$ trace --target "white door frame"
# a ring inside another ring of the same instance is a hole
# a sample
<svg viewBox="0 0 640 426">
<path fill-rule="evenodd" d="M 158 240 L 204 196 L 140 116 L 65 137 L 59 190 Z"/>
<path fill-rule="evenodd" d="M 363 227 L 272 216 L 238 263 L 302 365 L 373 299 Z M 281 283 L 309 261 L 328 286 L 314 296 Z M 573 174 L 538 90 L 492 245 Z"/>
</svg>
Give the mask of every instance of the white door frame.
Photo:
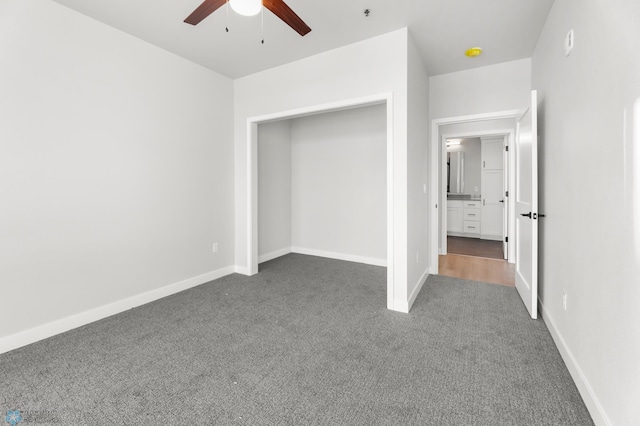
<svg viewBox="0 0 640 426">
<path fill-rule="evenodd" d="M 509 110 L 479 114 L 433 119 L 431 126 L 431 150 L 430 161 L 431 171 L 430 175 L 431 183 L 431 194 L 430 235 L 432 235 L 430 247 L 431 259 L 431 273 L 438 274 L 438 265 L 439 245 L 441 238 L 441 233 L 439 227 L 440 218 L 438 206 L 443 210 L 446 206 L 446 188 L 443 194 L 443 192 L 438 184 L 440 176 L 445 172 L 442 171 L 443 165 L 442 160 L 443 156 L 438 153 L 443 144 L 439 143 L 439 127 L 446 125 L 513 118 L 515 119 L 521 116 L 523 110 Z M 446 214 L 442 213 L 444 218 L 443 223 L 444 239 L 446 242 Z M 481 132 L 474 132 L 473 133 L 478 134 Z"/>
<path fill-rule="evenodd" d="M 386 158 L 386 183 L 387 203 L 386 207 L 387 231 L 387 309 L 399 310 L 395 305 L 394 294 L 395 285 L 394 278 L 394 178 L 394 155 L 393 96 L 391 92 L 358 98 L 343 100 L 331 103 L 310 106 L 247 118 L 247 209 L 247 246 L 249 275 L 258 274 L 258 150 L 258 124 L 274 121 L 296 118 L 316 114 L 381 104 L 386 104 Z"/>
<path fill-rule="evenodd" d="M 506 129 L 501 129 L 481 131 L 474 131 L 445 134 L 441 134 L 441 158 L 440 167 L 442 184 L 439 189 L 441 194 L 446 195 L 442 199 L 442 224 L 439 235 L 439 246 L 440 248 L 439 255 L 447 255 L 447 219 L 446 210 L 447 206 L 446 189 L 446 183 L 447 179 L 446 172 L 446 139 L 459 139 L 476 137 L 495 136 L 505 136 L 507 146 L 513 143 L 515 135 L 515 129 Z M 506 218 L 509 228 L 507 232 L 509 239 L 507 253 L 511 252 L 514 239 L 512 236 L 511 226 L 512 218 Z M 511 181 L 513 176 L 509 175 L 509 181 L 508 188 L 512 188 Z M 511 157 L 514 153 L 511 149 L 509 152 L 509 162 L 512 162 Z M 515 262 L 515 258 L 509 255 L 510 263 Z M 511 205 L 511 196 L 507 202 Z M 509 168 L 505 173 L 511 173 Z"/>
</svg>

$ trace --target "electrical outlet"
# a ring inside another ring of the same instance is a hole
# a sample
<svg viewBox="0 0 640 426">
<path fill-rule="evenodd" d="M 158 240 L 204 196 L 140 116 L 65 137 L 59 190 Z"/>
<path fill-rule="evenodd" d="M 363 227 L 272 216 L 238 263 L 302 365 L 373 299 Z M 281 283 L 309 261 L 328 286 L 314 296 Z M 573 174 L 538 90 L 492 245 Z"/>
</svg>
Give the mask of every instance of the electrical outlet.
<svg viewBox="0 0 640 426">
<path fill-rule="evenodd" d="M 566 311 L 567 309 L 567 296 L 566 292 L 563 292 L 562 299 L 562 305 L 564 310 Z"/>
<path fill-rule="evenodd" d="M 217 253 L 219 251 L 219 247 L 218 243 L 213 243 L 213 253 Z"/>
</svg>

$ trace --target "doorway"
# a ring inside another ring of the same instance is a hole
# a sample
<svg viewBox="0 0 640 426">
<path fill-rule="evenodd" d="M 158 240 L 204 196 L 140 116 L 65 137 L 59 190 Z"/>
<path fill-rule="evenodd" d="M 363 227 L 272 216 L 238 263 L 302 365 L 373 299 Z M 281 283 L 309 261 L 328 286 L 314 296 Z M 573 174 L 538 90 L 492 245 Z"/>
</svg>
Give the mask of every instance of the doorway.
<svg viewBox="0 0 640 426">
<path fill-rule="evenodd" d="M 506 285 L 514 285 L 513 221 L 510 202 L 507 191 L 513 186 L 513 170 L 508 166 L 513 163 L 513 151 L 502 153 L 503 148 L 513 143 L 515 132 L 515 121 L 521 111 L 507 111 L 484 114 L 432 120 L 432 140 L 437 142 L 432 145 L 432 188 L 434 196 L 434 215 L 437 219 L 431 222 L 432 229 L 437 238 L 432 241 L 434 251 L 438 256 L 431 261 L 437 266 L 435 273 Z M 446 153 L 465 151 L 461 149 L 447 149 L 447 141 L 458 143 L 458 147 L 464 144 L 464 140 L 479 144 L 470 151 L 467 160 L 467 170 L 473 170 L 476 176 L 464 176 L 465 155 L 461 154 L 454 158 Z M 486 146 L 486 152 L 494 151 L 493 163 L 500 159 L 501 167 L 488 165 L 489 159 L 482 156 L 481 144 L 483 139 L 487 141 L 500 139 L 505 142 Z M 487 220 L 490 216 L 487 204 L 495 204 L 504 212 L 500 221 L 486 222 L 482 228 L 482 212 Z M 491 189 L 487 183 L 499 188 L 491 197 Z M 452 169 L 457 172 L 453 182 L 450 174 Z"/>
<path fill-rule="evenodd" d="M 494 259 L 482 257 L 469 256 L 449 253 L 449 254 L 439 256 L 439 275 L 447 276 L 494 284 L 498 284 L 512 287 L 515 286 L 515 265 L 509 263 L 502 259 Z"/>
<path fill-rule="evenodd" d="M 515 267 L 507 263 L 508 249 L 506 242 L 508 223 L 508 204 L 504 200 L 509 188 L 507 179 L 509 164 L 506 150 L 512 134 L 506 130 L 498 130 L 496 134 L 447 134 L 445 129 L 452 126 L 444 126 L 442 135 L 447 174 L 446 185 L 442 190 L 446 192 L 446 214 L 445 218 L 446 235 L 442 252 L 439 257 L 439 274 L 448 276 L 511 286 L 515 285 Z"/>
<path fill-rule="evenodd" d="M 515 129 L 511 128 L 459 133 L 446 133 L 452 126 L 445 126 L 440 129 L 441 183 L 438 188 L 442 206 L 439 235 L 439 255 L 448 254 L 448 236 L 475 238 L 497 242 L 502 245 L 503 257 L 513 263 L 516 258 L 509 254 L 513 240 L 510 224 L 510 214 L 509 189 L 513 187 L 510 176 L 511 172 L 508 147 L 513 141 Z M 479 248 L 490 244 L 472 244 Z M 452 171 L 457 171 L 456 177 L 452 175 Z M 455 159 L 460 164 L 454 165 Z"/>
<path fill-rule="evenodd" d="M 259 124 L 258 159 L 258 259 L 259 263 L 290 253 L 299 253 L 386 267 L 386 104 L 377 104 Z"/>
<path fill-rule="evenodd" d="M 394 178 L 395 163 L 393 154 L 394 150 L 393 98 L 390 92 L 361 98 L 349 99 L 328 104 L 317 105 L 279 112 L 247 119 L 247 161 L 248 165 L 246 182 L 247 186 L 247 200 L 246 207 L 247 215 L 250 219 L 247 224 L 246 237 L 246 243 L 248 258 L 248 266 L 246 274 L 251 275 L 258 273 L 259 256 L 258 231 L 258 157 L 257 153 L 258 141 L 258 124 L 279 120 L 291 119 L 326 112 L 332 112 L 354 108 L 382 104 L 386 106 L 386 206 L 386 236 L 387 294 L 387 309 L 408 312 L 408 303 L 401 298 L 396 297 L 397 283 L 395 272 L 394 230 L 396 226 L 396 216 L 394 212 L 394 197 L 395 193 Z"/>
</svg>

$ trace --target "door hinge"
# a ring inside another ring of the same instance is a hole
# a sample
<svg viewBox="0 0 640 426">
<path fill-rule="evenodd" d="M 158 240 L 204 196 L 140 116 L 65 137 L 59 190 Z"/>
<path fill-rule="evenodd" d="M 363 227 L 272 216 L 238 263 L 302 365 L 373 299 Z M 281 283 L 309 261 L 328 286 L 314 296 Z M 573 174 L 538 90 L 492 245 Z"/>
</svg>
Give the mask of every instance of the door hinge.
<svg viewBox="0 0 640 426">
<path fill-rule="evenodd" d="M 508 242 L 508 237 L 505 237 L 505 242 Z"/>
<path fill-rule="evenodd" d="M 508 153 L 509 149 L 509 146 L 507 146 L 509 145 L 505 146 L 505 151 L 507 151 Z"/>
<path fill-rule="evenodd" d="M 509 195 L 509 191 L 505 191 L 505 197 L 508 197 Z"/>
</svg>

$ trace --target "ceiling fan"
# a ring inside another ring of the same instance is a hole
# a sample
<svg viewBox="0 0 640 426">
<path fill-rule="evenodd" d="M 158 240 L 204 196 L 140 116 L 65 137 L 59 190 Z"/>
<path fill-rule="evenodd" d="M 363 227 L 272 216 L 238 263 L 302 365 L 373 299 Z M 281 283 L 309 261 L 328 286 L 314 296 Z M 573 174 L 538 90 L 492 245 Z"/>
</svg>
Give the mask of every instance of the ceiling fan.
<svg viewBox="0 0 640 426">
<path fill-rule="evenodd" d="M 282 0 L 253 0 L 259 2 L 261 5 L 269 10 L 302 36 L 306 35 L 312 29 Z M 193 25 L 196 25 L 222 6 L 229 0 L 204 0 L 204 2 L 193 11 L 183 22 Z"/>
</svg>

